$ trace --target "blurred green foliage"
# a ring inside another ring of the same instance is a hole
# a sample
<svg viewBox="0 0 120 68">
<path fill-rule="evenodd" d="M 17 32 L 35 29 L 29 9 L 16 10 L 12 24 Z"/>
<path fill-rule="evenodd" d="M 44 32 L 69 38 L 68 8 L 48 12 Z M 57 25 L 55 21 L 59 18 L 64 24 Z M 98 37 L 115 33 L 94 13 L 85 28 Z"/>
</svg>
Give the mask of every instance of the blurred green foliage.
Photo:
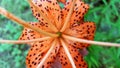
<svg viewBox="0 0 120 68">
<path fill-rule="evenodd" d="M 97 27 L 95 36 L 95 40 L 98 41 L 111 42 L 116 43 L 120 43 L 120 0 L 85 0 L 86 2 L 90 4 L 90 9 L 88 13 L 86 14 L 85 19 L 87 21 L 93 21 L 95 22 Z M 89 68 L 120 68 L 120 48 L 114 47 L 105 47 L 94 45 L 93 45 L 88 48 L 89 52 L 89 53 L 85 58 L 89 66 Z"/>
<path fill-rule="evenodd" d="M 90 5 L 90 9 L 88 13 L 85 16 L 85 21 L 93 21 L 95 22 L 97 27 L 95 36 L 95 40 L 98 41 L 111 42 L 116 43 L 120 43 L 120 0 L 83 0 Z M 120 68 L 120 48 L 114 47 L 105 47 L 94 45 L 93 45 L 88 48 L 89 53 L 85 58 L 89 66 L 89 68 Z M 0 68 L 25 68 L 25 57 L 27 53 L 29 47 L 23 44 L 19 45 L 15 44 L 0 44 Z M 37 20 L 33 17 L 28 3 L 27 0 L 0 0 L 0 6 L 4 7 L 5 8 L 9 11 L 13 13 L 17 16 L 27 21 L 35 21 Z M 0 39 L 18 40 L 16 39 L 18 39 L 22 31 L 23 27 L 18 24 L 14 23 L 11 21 L 7 19 L 3 16 L 0 15 Z"/>
</svg>

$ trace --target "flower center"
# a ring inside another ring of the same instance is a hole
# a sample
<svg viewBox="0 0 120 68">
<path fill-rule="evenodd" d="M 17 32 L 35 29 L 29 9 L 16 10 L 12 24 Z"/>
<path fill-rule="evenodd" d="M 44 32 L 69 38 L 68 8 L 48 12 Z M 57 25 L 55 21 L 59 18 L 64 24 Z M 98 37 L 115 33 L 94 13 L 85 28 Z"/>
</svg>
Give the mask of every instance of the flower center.
<svg viewBox="0 0 120 68">
<path fill-rule="evenodd" d="M 58 37 L 61 37 L 62 36 L 62 32 L 57 32 L 56 35 L 57 33 Z"/>
</svg>

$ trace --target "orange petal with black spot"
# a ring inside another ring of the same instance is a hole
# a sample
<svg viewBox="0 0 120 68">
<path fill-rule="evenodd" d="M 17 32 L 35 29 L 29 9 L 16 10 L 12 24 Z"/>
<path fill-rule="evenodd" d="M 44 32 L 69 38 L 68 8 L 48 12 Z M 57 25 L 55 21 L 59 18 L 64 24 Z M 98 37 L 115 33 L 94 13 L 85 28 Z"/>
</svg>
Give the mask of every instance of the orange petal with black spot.
<svg viewBox="0 0 120 68">
<path fill-rule="evenodd" d="M 67 55 L 66 54 L 63 47 L 61 46 L 59 51 L 58 54 L 58 58 L 61 64 L 61 68 L 72 68 L 72 67 Z"/>
<path fill-rule="evenodd" d="M 55 46 L 50 55 L 46 60 L 43 66 L 44 68 L 48 68 L 52 67 L 53 63 L 55 62 L 56 58 L 59 48 L 59 44 L 55 45 Z"/>
<path fill-rule="evenodd" d="M 84 60 L 82 55 L 81 55 L 76 47 L 72 46 L 69 45 L 68 47 L 73 60 L 74 60 L 74 62 L 76 66 L 76 68 L 88 68 L 88 67 L 85 61 Z"/>
<path fill-rule="evenodd" d="M 77 48 L 73 46 L 69 45 L 68 48 L 74 62 L 76 66 L 76 68 L 87 68 L 87 65 L 83 58 L 83 56 L 79 53 L 78 48 Z M 61 64 L 61 68 L 72 68 L 70 61 L 67 56 L 63 48 L 61 47 L 59 52 L 58 53 L 59 60 Z"/>
<path fill-rule="evenodd" d="M 83 22 L 85 23 L 80 23 L 73 27 L 74 26 L 70 26 L 70 28 L 68 29 L 66 29 L 65 34 L 75 37 L 82 39 L 91 40 L 95 39 L 94 38 L 94 35 L 96 28 L 94 23 L 92 22 Z M 88 47 L 89 45 L 90 44 L 76 42 L 68 40 L 66 41 L 70 44 L 68 45 L 72 45 L 76 47 L 81 49 L 84 48 Z"/>
<path fill-rule="evenodd" d="M 33 29 L 24 28 L 22 33 L 20 37 L 19 36 L 19 40 L 28 40 L 40 38 L 44 37 L 45 36 L 41 34 L 32 30 Z M 48 25 L 41 22 L 38 23 L 28 23 L 31 24 L 33 26 L 37 27 L 45 31 L 50 32 L 52 30 L 49 30 L 46 26 Z M 28 43 L 31 45 L 32 45 L 32 43 Z"/>
<path fill-rule="evenodd" d="M 80 0 L 77 0 L 75 5 L 74 10 L 71 17 L 69 22 L 70 22 L 71 25 L 75 25 L 75 23 L 79 22 L 83 22 L 83 19 L 85 14 L 88 10 L 89 6 Z M 70 0 L 66 2 L 65 6 L 62 10 L 62 14 L 61 14 L 63 21 L 63 23 L 66 17 L 68 12 L 69 12 L 72 2 L 72 0 Z"/>
<path fill-rule="evenodd" d="M 43 41 L 35 42 L 30 49 L 26 58 L 26 64 L 27 68 L 36 68 L 41 61 L 42 59 L 48 51 L 51 46 L 52 45 L 48 45 L 52 43 L 52 40 L 48 40 L 50 41 Z M 54 53 L 53 54 L 54 56 Z M 52 55 L 51 54 L 51 56 L 52 56 Z M 53 61 L 53 60 L 52 59 L 52 61 Z M 47 65 L 46 64 L 46 66 L 47 66 Z"/>
<path fill-rule="evenodd" d="M 59 20 L 60 16 L 59 18 L 60 12 L 60 8 L 56 0 L 37 0 L 35 1 L 33 0 L 33 3 L 35 3 L 35 5 L 39 7 L 39 11 L 40 9 L 42 13 L 46 15 L 46 16 L 51 22 L 55 24 L 56 20 Z M 32 11 L 34 16 L 40 21 L 46 23 L 45 21 L 38 11 L 32 6 L 31 7 Z M 54 20 L 53 21 L 53 19 L 54 19 Z"/>
<path fill-rule="evenodd" d="M 74 24 L 79 22 L 80 24 L 82 22 L 85 14 L 88 10 L 89 9 L 89 5 L 87 4 L 86 4 L 80 0 L 77 0 L 75 6 L 73 13 L 70 20 L 70 24 L 73 25 L 74 25 Z"/>
</svg>

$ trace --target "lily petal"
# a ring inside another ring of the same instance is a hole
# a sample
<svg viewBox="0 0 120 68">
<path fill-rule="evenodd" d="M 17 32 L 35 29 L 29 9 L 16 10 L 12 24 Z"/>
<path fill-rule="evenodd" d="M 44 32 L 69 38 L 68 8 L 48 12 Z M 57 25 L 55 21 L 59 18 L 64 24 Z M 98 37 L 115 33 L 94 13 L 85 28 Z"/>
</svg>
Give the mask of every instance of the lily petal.
<svg viewBox="0 0 120 68">
<path fill-rule="evenodd" d="M 83 57 L 78 50 L 79 49 L 73 46 L 69 45 L 68 48 L 72 57 L 72 58 L 74 62 L 72 63 L 75 63 L 76 67 L 77 68 L 87 68 L 87 65 L 83 58 Z M 59 52 L 58 53 L 59 60 L 62 66 L 60 67 L 63 68 L 72 68 L 70 61 L 67 56 L 63 48 L 61 47 Z"/>
<path fill-rule="evenodd" d="M 58 54 L 58 58 L 62 66 L 60 67 L 63 68 L 72 68 L 70 61 L 68 58 L 68 57 L 65 52 L 63 47 L 61 46 L 59 51 Z"/>
<path fill-rule="evenodd" d="M 94 23 L 92 22 L 86 22 L 78 24 L 75 26 L 75 27 L 67 29 L 66 29 L 65 33 L 66 32 L 65 34 L 75 37 L 82 38 L 80 39 L 93 40 L 94 39 L 94 35 L 95 31 L 96 28 Z M 71 45 L 72 45 L 76 47 L 81 49 L 85 48 L 89 46 L 89 44 L 81 43 L 68 40 L 67 40 L 70 46 Z"/>
<path fill-rule="evenodd" d="M 84 60 L 82 55 L 81 55 L 76 47 L 69 45 L 68 47 L 72 57 L 76 66 L 76 68 L 88 68 L 86 62 Z"/>
<path fill-rule="evenodd" d="M 30 49 L 26 58 L 26 64 L 27 68 L 36 68 L 41 61 L 42 59 L 48 51 L 51 46 L 52 45 L 48 45 L 52 43 L 52 38 L 51 40 L 43 41 L 35 42 Z M 52 56 L 55 54 L 53 53 L 54 54 L 50 56 Z M 52 59 L 51 61 L 53 61 Z"/>
<path fill-rule="evenodd" d="M 57 21 L 58 23 L 58 21 L 60 17 L 59 18 L 60 12 L 60 8 L 56 0 L 38 0 L 34 1 L 34 0 L 33 1 L 39 8 L 48 18 L 52 23 L 56 24 Z M 39 14 L 38 12 L 35 8 L 31 6 L 32 11 L 34 16 L 40 21 L 42 22 L 46 22 L 45 21 L 41 15 L 40 16 L 40 12 Z M 54 19 L 54 20 L 53 21 L 53 19 Z"/>
<path fill-rule="evenodd" d="M 38 33 L 30 29 L 26 28 L 25 27 L 19 39 L 22 40 L 28 40 L 40 38 L 44 37 L 44 35 Z M 50 31 L 47 27 L 46 28 L 47 24 L 45 24 L 41 22 L 42 23 L 28 23 L 31 24 L 33 26 L 35 26 L 45 31 L 50 32 Z"/>
<path fill-rule="evenodd" d="M 88 10 L 89 6 L 80 0 L 77 0 L 75 6 L 73 13 L 70 20 L 70 24 L 73 25 L 74 25 L 78 22 L 82 22 L 85 14 Z M 63 22 L 71 6 L 72 2 L 72 0 L 70 0 L 66 2 L 65 6 L 62 10 L 62 16 Z"/>
<path fill-rule="evenodd" d="M 54 48 L 47 59 L 46 60 L 43 66 L 45 67 L 43 68 L 48 68 L 52 67 L 53 63 L 55 62 L 56 58 L 59 48 L 59 44 L 56 44 Z"/>
<path fill-rule="evenodd" d="M 83 20 L 85 14 L 88 10 L 89 9 L 89 5 L 87 4 L 86 4 L 80 0 L 77 0 L 75 6 L 74 11 L 72 15 L 70 20 L 70 24 L 73 25 L 78 22 L 80 22 L 80 24 Z"/>
</svg>

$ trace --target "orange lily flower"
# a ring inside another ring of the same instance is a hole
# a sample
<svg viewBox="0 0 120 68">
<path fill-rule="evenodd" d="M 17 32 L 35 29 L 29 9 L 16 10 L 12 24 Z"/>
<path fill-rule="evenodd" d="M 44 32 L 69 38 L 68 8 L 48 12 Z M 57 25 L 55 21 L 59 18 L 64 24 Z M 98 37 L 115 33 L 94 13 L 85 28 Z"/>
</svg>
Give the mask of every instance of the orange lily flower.
<svg viewBox="0 0 120 68">
<path fill-rule="evenodd" d="M 87 64 L 85 62 L 81 53 L 79 53 L 79 49 L 81 49 L 81 50 L 88 47 L 90 43 L 91 44 L 95 44 L 105 46 L 113 46 L 120 47 L 120 44 L 106 42 L 102 42 L 92 41 L 94 38 L 95 28 L 96 30 L 95 24 L 92 22 L 84 22 L 83 18 L 89 7 L 89 6 L 80 0 L 69 0 L 66 2 L 65 3 L 65 7 L 62 9 L 61 9 L 56 0 L 29 0 L 29 2 L 31 6 L 33 14 L 39 21 L 40 22 L 34 23 L 28 23 L 19 18 L 18 18 L 9 12 L 5 10 L 6 9 L 0 7 L 0 14 L 2 14 L 8 18 L 24 26 L 25 27 L 22 34 L 20 38 L 21 39 L 16 41 L 14 40 L 0 40 L 0 43 L 12 43 L 16 44 L 27 43 L 32 46 L 31 47 L 26 58 L 26 62 L 27 68 L 55 68 L 53 67 L 62 68 L 87 68 Z M 56 64 L 57 62 L 57 66 L 55 66 Z M 58 0 L 61 1 L 63 1 L 62 0 Z M 64 1 L 66 0 L 63 0 Z"/>
<path fill-rule="evenodd" d="M 28 53 L 26 60 L 26 64 L 28 68 L 40 68 L 38 67 L 44 68 L 48 68 L 52 66 L 54 64 L 55 60 L 58 60 L 60 63 L 62 68 L 87 68 L 87 65 L 84 60 L 82 55 L 79 53 L 79 49 L 81 49 L 85 48 L 89 46 L 89 44 L 88 44 L 77 42 L 71 39 L 67 39 L 67 37 L 74 37 L 83 39 L 92 40 L 94 39 L 95 28 L 95 24 L 92 22 L 84 22 L 83 18 L 89 7 L 89 6 L 80 0 L 76 0 L 72 1 L 72 0 L 67 1 L 64 8 L 62 10 L 56 0 L 33 0 L 32 2 L 30 1 L 31 8 L 34 16 L 40 21 L 36 23 L 30 23 L 31 25 L 43 30 L 49 33 L 58 35 L 58 37 L 52 37 L 49 39 L 41 41 L 33 42 L 35 43 L 30 43 L 31 47 Z M 48 37 L 48 36 L 41 34 L 33 30 L 28 28 L 24 28 L 23 32 L 20 38 L 20 40 L 28 40 L 41 38 Z M 50 26 L 51 25 L 53 26 Z"/>
</svg>

